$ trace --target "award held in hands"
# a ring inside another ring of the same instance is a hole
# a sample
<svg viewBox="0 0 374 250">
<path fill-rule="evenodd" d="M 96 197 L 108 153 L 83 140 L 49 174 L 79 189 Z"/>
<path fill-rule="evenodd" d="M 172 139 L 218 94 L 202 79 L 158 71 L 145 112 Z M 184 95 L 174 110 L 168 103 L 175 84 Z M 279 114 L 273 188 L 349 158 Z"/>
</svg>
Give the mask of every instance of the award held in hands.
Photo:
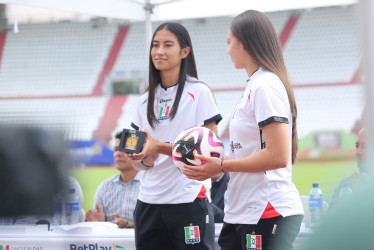
<svg viewBox="0 0 374 250">
<path fill-rule="evenodd" d="M 127 129 L 123 129 L 119 147 L 119 151 L 127 153 L 134 153 L 136 154 L 141 152 L 142 150 L 146 134 L 145 132 L 136 130 Z"/>
</svg>

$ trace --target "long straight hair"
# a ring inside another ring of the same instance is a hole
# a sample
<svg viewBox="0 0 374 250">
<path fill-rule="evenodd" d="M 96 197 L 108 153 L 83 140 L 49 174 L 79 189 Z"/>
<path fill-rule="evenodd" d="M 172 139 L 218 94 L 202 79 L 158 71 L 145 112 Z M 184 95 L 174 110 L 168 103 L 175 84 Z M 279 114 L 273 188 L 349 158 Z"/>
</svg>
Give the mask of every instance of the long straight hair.
<svg viewBox="0 0 374 250">
<path fill-rule="evenodd" d="M 181 49 L 188 47 L 190 47 L 190 53 L 181 62 L 178 82 L 178 86 L 175 100 L 173 106 L 169 115 L 170 119 L 174 118 L 177 112 L 180 101 L 184 88 L 187 75 L 196 78 L 198 78 L 196 65 L 193 51 L 192 44 L 189 34 L 187 30 L 182 24 L 176 23 L 167 22 L 162 24 L 158 26 L 153 35 L 152 42 L 157 32 L 164 29 L 169 31 L 174 34 L 177 38 Z M 159 122 L 154 112 L 155 91 L 157 86 L 161 83 L 161 78 L 160 71 L 156 69 L 152 61 L 151 55 L 152 43 L 151 44 L 149 58 L 149 81 L 148 92 L 147 115 L 147 119 L 151 127 L 154 128 L 155 124 L 158 124 Z"/>
<path fill-rule="evenodd" d="M 292 163 L 295 163 L 298 147 L 298 143 L 297 126 L 296 122 L 297 118 L 297 110 L 296 103 L 292 87 L 288 77 L 287 69 L 284 60 L 281 46 L 276 32 L 273 25 L 267 16 L 260 12 L 253 10 L 247 10 L 234 18 L 231 23 L 230 28 L 233 35 L 241 42 L 248 53 L 257 64 L 263 68 L 273 73 L 279 77 L 286 89 L 288 97 L 293 120 L 292 131 Z"/>
</svg>

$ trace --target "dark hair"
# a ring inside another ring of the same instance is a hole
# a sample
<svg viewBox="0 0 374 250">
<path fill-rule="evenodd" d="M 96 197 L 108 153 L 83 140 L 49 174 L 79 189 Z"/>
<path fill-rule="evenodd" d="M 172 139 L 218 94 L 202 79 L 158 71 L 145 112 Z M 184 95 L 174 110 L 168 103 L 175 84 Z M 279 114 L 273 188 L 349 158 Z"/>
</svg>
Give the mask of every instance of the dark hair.
<svg viewBox="0 0 374 250">
<path fill-rule="evenodd" d="M 118 132 L 115 134 L 115 139 L 121 139 L 122 133 L 122 131 Z"/>
<path fill-rule="evenodd" d="M 163 29 L 167 30 L 174 34 L 177 38 L 181 49 L 186 47 L 190 47 L 190 52 L 186 58 L 182 59 L 180 69 L 178 82 L 178 86 L 176 96 L 173 106 L 169 115 L 171 120 L 175 117 L 184 88 L 187 75 L 198 78 L 194 55 L 193 51 L 192 44 L 189 34 L 186 28 L 182 25 L 178 23 L 163 23 L 156 29 L 153 35 L 152 42 L 157 32 Z M 155 68 L 152 61 L 151 55 L 152 43 L 151 44 L 149 58 L 149 81 L 148 92 L 147 115 L 147 119 L 151 127 L 154 128 L 155 123 L 159 122 L 154 113 L 155 90 L 157 85 L 161 84 L 161 80 L 160 71 Z"/>
<path fill-rule="evenodd" d="M 298 141 L 296 121 L 297 119 L 297 109 L 294 95 L 291 84 L 289 80 L 286 66 L 284 60 L 282 51 L 277 34 L 272 23 L 266 15 L 260 12 L 253 10 L 247 10 L 234 18 L 231 23 L 230 28 L 232 33 L 243 45 L 256 64 L 278 76 L 282 82 L 286 89 L 290 105 L 293 120 L 292 133 L 292 163 L 296 162 L 295 161 L 298 148 Z"/>
</svg>

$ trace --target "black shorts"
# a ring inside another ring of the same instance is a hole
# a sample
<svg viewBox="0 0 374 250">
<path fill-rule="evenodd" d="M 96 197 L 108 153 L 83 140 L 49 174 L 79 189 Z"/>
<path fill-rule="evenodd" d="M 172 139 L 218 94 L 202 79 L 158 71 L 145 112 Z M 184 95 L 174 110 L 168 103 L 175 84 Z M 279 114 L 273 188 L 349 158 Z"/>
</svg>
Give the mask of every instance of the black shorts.
<svg viewBox="0 0 374 250">
<path fill-rule="evenodd" d="M 286 217 L 281 216 L 268 219 L 260 219 L 257 224 L 232 224 L 224 223 L 219 238 L 218 243 L 222 250 L 255 250 L 259 249 L 264 250 L 291 250 L 293 247 L 293 243 L 299 232 L 303 216 L 304 215 L 295 215 Z"/>
<path fill-rule="evenodd" d="M 149 204 L 138 200 L 134 212 L 135 236 L 136 250 L 143 250 L 158 249 L 167 250 L 177 250 L 189 249 L 214 250 L 215 227 L 212 207 L 207 199 L 196 198 L 194 202 L 177 204 Z"/>
</svg>

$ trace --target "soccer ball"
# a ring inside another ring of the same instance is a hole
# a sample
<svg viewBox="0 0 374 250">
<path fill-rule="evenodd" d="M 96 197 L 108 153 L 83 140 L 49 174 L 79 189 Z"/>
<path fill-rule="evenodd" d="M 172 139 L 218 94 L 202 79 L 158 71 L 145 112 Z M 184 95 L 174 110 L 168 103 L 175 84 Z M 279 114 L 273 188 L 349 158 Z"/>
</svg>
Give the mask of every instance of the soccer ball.
<svg viewBox="0 0 374 250">
<path fill-rule="evenodd" d="M 173 145 L 172 153 L 172 157 L 175 165 L 181 170 L 185 169 L 183 166 L 184 164 L 197 166 L 205 164 L 205 161 L 200 161 L 202 160 L 196 158 L 196 156 L 201 155 L 220 158 L 221 160 L 224 156 L 224 149 L 222 141 L 213 131 L 207 128 L 203 127 L 194 127 L 185 130 L 178 135 Z"/>
</svg>

